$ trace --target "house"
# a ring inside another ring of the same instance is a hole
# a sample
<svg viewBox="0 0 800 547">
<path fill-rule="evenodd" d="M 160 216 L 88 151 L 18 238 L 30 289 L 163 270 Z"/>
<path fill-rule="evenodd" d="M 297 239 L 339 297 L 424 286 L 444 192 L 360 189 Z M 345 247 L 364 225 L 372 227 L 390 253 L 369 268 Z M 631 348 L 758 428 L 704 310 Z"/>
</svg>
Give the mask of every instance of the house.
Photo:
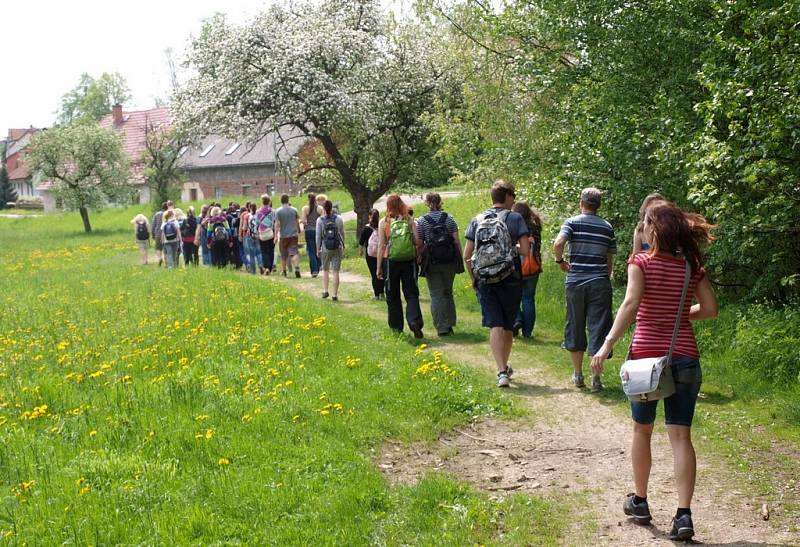
<svg viewBox="0 0 800 547">
<path fill-rule="evenodd" d="M 280 133 L 270 133 L 254 144 L 212 135 L 202 140 L 199 145 L 182 148 L 179 164 L 188 176 L 180 198 L 184 201 L 193 201 L 222 198 L 227 195 L 257 197 L 265 193 L 296 193 L 298 186 L 281 168 L 287 161 L 301 152 L 308 142 L 306 137 L 290 130 L 281 130 Z"/>
<path fill-rule="evenodd" d="M 32 138 L 40 129 L 31 127 L 24 129 L 9 129 L 6 141 L 5 163 L 10 183 L 14 187 L 19 198 L 26 198 L 37 197 L 39 194 L 36 188 L 34 177 L 25 166 L 22 157 L 30 144 Z"/>
<path fill-rule="evenodd" d="M 145 146 L 146 134 L 149 128 L 160 129 L 170 126 L 169 108 L 158 108 L 136 111 L 123 111 L 122 106 L 118 104 L 112 107 L 112 112 L 103 117 L 99 123 L 101 127 L 114 130 L 122 134 L 123 149 L 131 163 L 132 169 L 131 184 L 136 188 L 138 195 L 138 202 L 143 204 L 150 202 L 150 190 L 146 183 L 143 172 L 145 167 L 142 157 Z M 55 198 L 50 191 L 50 182 L 45 182 L 38 189 L 43 198 L 45 211 L 53 211 L 58 207 Z"/>
</svg>

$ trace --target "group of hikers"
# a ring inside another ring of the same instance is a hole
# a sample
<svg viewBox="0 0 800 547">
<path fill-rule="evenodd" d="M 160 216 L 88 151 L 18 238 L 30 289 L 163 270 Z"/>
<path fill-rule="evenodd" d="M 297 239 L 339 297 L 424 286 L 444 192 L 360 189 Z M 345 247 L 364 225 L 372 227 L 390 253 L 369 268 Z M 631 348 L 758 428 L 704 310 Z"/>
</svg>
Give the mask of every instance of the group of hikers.
<svg viewBox="0 0 800 547">
<path fill-rule="evenodd" d="M 627 359 L 659 357 L 670 354 L 676 393 L 664 398 L 664 416 L 673 453 L 678 505 L 669 537 L 686 541 L 694 535 L 690 506 L 695 484 L 696 460 L 691 438 L 691 426 L 702 377 L 698 349 L 690 322 L 717 316 L 717 302 L 704 268 L 702 250 L 712 241 L 711 226 L 701 215 L 687 213 L 659 194 L 649 194 L 642 204 L 627 269 L 628 282 L 624 302 L 613 316 L 611 279 L 617 246 L 613 226 L 598 215 L 602 200 L 600 190 L 586 187 L 580 194 L 580 213 L 564 221 L 552 247 L 554 260 L 565 275 L 566 317 L 562 347 L 571 354 L 573 385 L 584 389 L 584 353 L 590 355 L 591 391 L 601 392 L 603 365 L 632 322 L 637 321 Z M 492 206 L 474 217 L 466 229 L 463 250 L 456 220 L 445 212 L 440 194 L 430 192 L 425 199 L 429 212 L 418 218 L 397 193 L 387 197 L 385 215 L 373 208 L 358 240 L 360 255 L 365 257 L 371 276 L 373 298 L 386 300 L 389 328 L 401 333 L 406 323 L 416 338 L 423 337 L 423 319 L 419 299 L 418 277 L 425 276 L 430 292 L 431 314 L 438 336 L 453 336 L 457 318 L 452 286 L 457 274 L 467 271 L 481 308 L 482 326 L 489 329 L 489 344 L 496 368 L 498 388 L 510 387 L 514 371 L 509 360 L 515 335 L 532 336 L 535 322 L 535 292 L 542 265 L 542 219 L 529 204 L 517 201 L 514 185 L 500 179 L 490 189 Z M 155 238 L 158 261 L 175 268 L 181 243 L 186 264 L 198 264 L 197 247 L 201 248 L 204 263 L 224 267 L 229 263 L 268 275 L 276 270 L 273 259 L 277 244 L 283 277 L 289 268 L 300 278 L 298 239 L 303 230 L 312 277 L 323 271 L 322 298 L 338 299 L 339 275 L 345 242 L 344 223 L 325 196 L 308 195 L 308 204 L 299 211 L 289 204 L 289 195 L 281 196 L 281 207 L 272 210 L 269 195 L 263 195 L 261 208 L 250 202 L 242 208 L 232 203 L 225 211 L 217 204 L 204 206 L 198 219 L 190 207 L 186 216 L 168 201 L 153 218 L 151 233 L 143 214 L 133 220 L 145 264 L 148 238 Z M 633 423 L 632 460 L 635 491 L 624 499 L 623 512 L 644 525 L 652 519 L 647 498 L 651 461 L 651 440 L 658 401 L 631 401 Z"/>
</svg>

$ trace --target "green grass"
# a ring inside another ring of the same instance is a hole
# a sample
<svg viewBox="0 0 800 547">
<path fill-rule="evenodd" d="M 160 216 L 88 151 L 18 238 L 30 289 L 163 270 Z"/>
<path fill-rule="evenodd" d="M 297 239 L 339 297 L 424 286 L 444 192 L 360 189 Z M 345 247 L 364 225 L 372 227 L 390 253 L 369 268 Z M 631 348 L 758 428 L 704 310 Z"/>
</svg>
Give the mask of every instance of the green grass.
<svg viewBox="0 0 800 547">
<path fill-rule="evenodd" d="M 385 440 L 432 441 L 440 432 L 478 416 L 513 413 L 513 404 L 471 368 L 447 361 L 364 316 L 306 296 L 277 283 L 205 268 L 173 271 L 138 266 L 130 221 L 135 208 L 93 213 L 94 234 L 84 235 L 77 213 L 29 219 L 0 219 L 0 238 L 4 320 L 0 341 L 0 537 L 10 543 L 157 544 L 441 544 L 556 543 L 566 527 L 565 516 L 550 502 L 531 495 L 492 499 L 454 478 L 434 472 L 415 485 L 391 487 L 372 461 Z M 513 526 L 507 526 L 501 515 L 513 515 Z"/>
</svg>

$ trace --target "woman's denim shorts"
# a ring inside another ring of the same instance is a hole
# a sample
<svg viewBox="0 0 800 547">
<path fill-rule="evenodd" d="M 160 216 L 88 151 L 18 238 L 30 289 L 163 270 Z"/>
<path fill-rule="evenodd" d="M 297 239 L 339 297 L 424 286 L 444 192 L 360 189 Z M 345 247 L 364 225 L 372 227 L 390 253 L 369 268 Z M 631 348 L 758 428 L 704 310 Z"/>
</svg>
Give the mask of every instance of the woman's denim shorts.
<svg viewBox="0 0 800 547">
<path fill-rule="evenodd" d="M 690 357 L 674 357 L 671 365 L 676 388 L 676 393 L 664 399 L 664 405 L 665 421 L 667 425 L 691 426 L 696 403 L 702 380 L 702 374 L 699 359 Z M 635 422 L 645 425 L 653 424 L 655 420 L 658 401 L 642 402 L 631 402 L 632 417 Z"/>
</svg>

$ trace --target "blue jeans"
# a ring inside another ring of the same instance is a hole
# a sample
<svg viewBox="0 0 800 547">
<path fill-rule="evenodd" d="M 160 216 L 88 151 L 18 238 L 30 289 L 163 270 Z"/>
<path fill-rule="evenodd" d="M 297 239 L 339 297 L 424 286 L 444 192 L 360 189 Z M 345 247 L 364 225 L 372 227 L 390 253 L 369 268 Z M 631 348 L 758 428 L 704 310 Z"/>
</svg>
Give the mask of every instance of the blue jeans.
<svg viewBox="0 0 800 547">
<path fill-rule="evenodd" d="M 533 333 L 536 317 L 535 294 L 540 274 L 537 273 L 531 277 L 522 280 L 522 293 L 521 308 L 517 315 L 516 322 L 522 324 L 522 335 L 525 337 L 531 337 Z"/>
<path fill-rule="evenodd" d="M 262 259 L 260 246 L 258 241 L 251 237 L 245 237 L 243 241 L 245 257 L 245 263 L 248 271 L 252 274 L 256 273 L 257 268 L 261 267 L 261 263 Z"/>
<path fill-rule="evenodd" d="M 318 274 L 320 267 L 320 257 L 316 253 L 316 230 L 305 230 L 304 234 L 306 242 L 306 249 L 309 259 L 309 268 L 311 274 Z"/>
<path fill-rule="evenodd" d="M 672 363 L 672 372 L 675 383 L 676 391 L 673 395 L 664 399 L 664 411 L 666 424 L 670 425 L 691 426 L 696 404 L 702 381 L 702 374 L 699 359 L 690 357 L 674 356 Z M 654 423 L 658 401 L 652 401 L 644 403 L 631 402 L 631 411 L 633 420 L 638 423 L 648 425 Z"/>
<path fill-rule="evenodd" d="M 207 243 L 208 241 L 207 233 L 205 229 L 201 230 L 200 244 L 202 255 L 204 265 L 208 266 L 212 264 L 212 253 Z"/>
</svg>

